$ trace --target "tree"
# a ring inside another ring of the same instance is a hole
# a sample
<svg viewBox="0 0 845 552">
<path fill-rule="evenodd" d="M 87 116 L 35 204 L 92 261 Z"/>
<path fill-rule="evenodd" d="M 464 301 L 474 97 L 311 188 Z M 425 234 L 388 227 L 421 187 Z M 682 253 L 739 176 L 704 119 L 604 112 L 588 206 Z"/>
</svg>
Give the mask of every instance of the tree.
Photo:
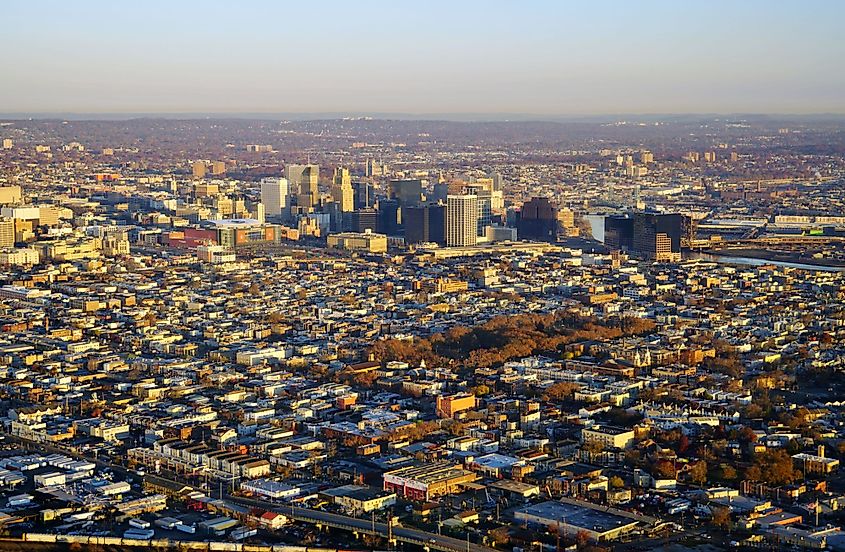
<svg viewBox="0 0 845 552">
<path fill-rule="evenodd" d="M 750 465 L 745 471 L 745 479 L 752 481 L 761 481 L 763 478 L 763 474 L 761 468 L 757 465 Z"/>
<path fill-rule="evenodd" d="M 487 385 L 481 384 L 471 388 L 471 392 L 476 396 L 483 396 L 489 394 L 490 389 Z"/>
<path fill-rule="evenodd" d="M 613 489 L 618 489 L 624 487 L 624 482 L 622 478 L 618 476 L 612 476 L 609 480 L 609 486 Z"/>
<path fill-rule="evenodd" d="M 581 529 L 577 533 L 575 537 L 577 545 L 580 547 L 586 546 L 590 539 L 590 535 L 586 530 Z"/>
<path fill-rule="evenodd" d="M 756 455 L 754 461 L 759 468 L 764 481 L 770 485 L 777 486 L 789 484 L 800 478 L 800 472 L 794 468 L 793 460 L 785 450 L 779 449 L 767 451 L 761 454 Z"/>
<path fill-rule="evenodd" d="M 654 477 L 658 479 L 674 479 L 676 476 L 676 471 L 673 463 L 667 460 L 659 460 L 653 464 L 651 472 Z"/>
<path fill-rule="evenodd" d="M 726 529 L 730 528 L 731 519 L 730 512 L 730 508 L 721 506 L 713 508 L 712 513 L 712 521 L 713 525 L 719 528 Z"/>
<path fill-rule="evenodd" d="M 558 382 L 548 387 L 543 394 L 542 398 L 547 401 L 553 401 L 557 402 L 571 399 L 576 391 L 581 388 L 578 384 L 567 382 Z"/>
<path fill-rule="evenodd" d="M 692 464 L 687 471 L 687 475 L 692 482 L 700 486 L 707 482 L 707 464 L 703 461 L 699 461 Z"/>
</svg>

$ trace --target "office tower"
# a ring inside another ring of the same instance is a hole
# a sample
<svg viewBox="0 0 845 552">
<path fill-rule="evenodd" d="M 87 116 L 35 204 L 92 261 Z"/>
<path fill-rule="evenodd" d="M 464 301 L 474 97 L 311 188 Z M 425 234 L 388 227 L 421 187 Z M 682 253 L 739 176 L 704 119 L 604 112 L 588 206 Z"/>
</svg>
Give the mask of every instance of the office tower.
<svg viewBox="0 0 845 552">
<path fill-rule="evenodd" d="M 446 203 L 449 192 L 449 187 L 448 183 L 443 182 L 439 182 L 434 184 L 432 197 L 429 199 L 433 202 L 438 203 Z"/>
<path fill-rule="evenodd" d="M 633 247 L 633 219 L 627 215 L 613 215 L 604 218 L 604 243 L 608 248 L 617 250 L 630 251 Z"/>
<path fill-rule="evenodd" d="M 446 223 L 446 246 L 467 246 L 476 245 L 477 239 L 478 198 L 474 195 L 448 195 L 447 200 Z"/>
<path fill-rule="evenodd" d="M 351 212 L 351 220 L 350 227 L 353 232 L 364 232 L 368 230 L 375 232 L 379 226 L 378 222 L 379 214 L 377 210 L 370 208 L 358 210 Z"/>
<path fill-rule="evenodd" d="M 203 161 L 194 161 L 192 165 L 192 176 L 196 178 L 204 178 L 207 172 L 206 163 Z"/>
<path fill-rule="evenodd" d="M 354 196 L 353 194 L 353 206 L 355 210 L 367 209 L 372 207 L 375 203 L 375 190 L 372 184 L 364 182 L 355 182 L 353 185 Z"/>
<path fill-rule="evenodd" d="M 319 167 L 315 165 L 307 165 L 301 174 L 299 185 L 298 203 L 300 206 L 313 207 L 319 204 L 319 190 L 318 186 L 319 180 Z"/>
<path fill-rule="evenodd" d="M 401 233 L 402 221 L 402 208 L 398 200 L 394 199 L 381 199 L 378 204 L 379 217 L 378 220 L 378 232 L 390 235 L 397 235 Z"/>
<path fill-rule="evenodd" d="M 261 202 L 259 202 L 254 205 L 252 214 L 254 219 L 262 223 L 266 222 L 266 212 L 264 204 Z"/>
<path fill-rule="evenodd" d="M 285 168 L 285 177 L 287 178 L 289 185 L 289 195 L 297 196 L 302 192 L 303 176 L 307 169 L 311 169 L 310 173 L 316 173 L 318 180 L 319 178 L 319 166 L 314 164 L 288 164 Z"/>
<path fill-rule="evenodd" d="M 685 231 L 688 235 L 695 231 L 690 221 L 685 221 L 688 217 L 678 214 L 667 214 L 648 212 L 635 212 L 632 216 L 624 215 L 610 216 L 605 218 L 605 243 L 609 248 L 630 251 L 644 258 L 659 262 L 675 262 L 680 260 L 682 243 Z"/>
<path fill-rule="evenodd" d="M 503 176 L 499 173 L 492 173 L 491 177 L 493 184 L 493 191 L 499 192 L 503 192 L 504 184 Z"/>
<path fill-rule="evenodd" d="M 350 212 L 354 210 L 354 191 L 351 182 L 351 176 L 348 169 L 339 167 L 334 170 L 332 181 L 332 198 L 338 205 L 341 212 Z"/>
<path fill-rule="evenodd" d="M 491 198 L 488 193 L 491 193 L 486 191 L 484 195 L 478 195 L 478 209 L 477 232 L 477 236 L 481 237 L 486 235 L 486 228 L 492 225 L 492 205 Z"/>
<path fill-rule="evenodd" d="M 14 246 L 15 240 L 15 221 L 12 219 L 4 219 L 0 219 L 0 247 L 10 247 Z"/>
<path fill-rule="evenodd" d="M 365 176 L 369 177 L 380 176 L 385 176 L 388 171 L 387 165 L 376 161 L 372 159 L 367 159 L 365 166 Z"/>
<path fill-rule="evenodd" d="M 269 216 L 281 216 L 287 206 L 288 192 L 288 179 L 279 177 L 269 177 L 262 179 L 260 187 L 261 202 L 264 206 L 265 214 Z"/>
<path fill-rule="evenodd" d="M 517 225 L 519 238 L 526 239 L 552 242 L 557 240 L 558 222 L 558 209 L 545 197 L 535 197 L 524 203 L 520 212 Z"/>
<path fill-rule="evenodd" d="M 445 245 L 445 221 L 446 205 L 432 204 L 423 206 L 409 207 L 403 209 L 403 221 L 405 229 L 405 243 L 435 243 Z"/>
<path fill-rule="evenodd" d="M 678 262 L 681 257 L 681 243 L 683 228 L 683 216 L 679 214 L 635 213 L 633 219 L 633 250 L 645 258 L 659 262 Z"/>
<path fill-rule="evenodd" d="M 390 182 L 390 198 L 398 200 L 402 206 L 414 206 L 419 205 L 422 201 L 422 181 L 418 179 L 407 179 L 405 180 L 394 180 Z"/>
</svg>

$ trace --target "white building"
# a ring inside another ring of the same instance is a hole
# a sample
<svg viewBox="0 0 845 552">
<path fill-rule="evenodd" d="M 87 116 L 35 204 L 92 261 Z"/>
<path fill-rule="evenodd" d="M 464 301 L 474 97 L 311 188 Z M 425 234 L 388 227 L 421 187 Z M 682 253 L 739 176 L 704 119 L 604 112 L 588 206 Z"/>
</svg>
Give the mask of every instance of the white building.
<svg viewBox="0 0 845 552">
<path fill-rule="evenodd" d="M 474 195 L 448 195 L 447 200 L 446 225 L 446 245 L 450 247 L 475 246 L 477 242 L 478 208 L 478 197 Z"/>
<path fill-rule="evenodd" d="M 265 214 L 269 216 L 280 216 L 287 205 L 289 190 L 289 186 L 287 178 L 274 177 L 261 179 L 261 204 L 263 204 Z"/>
</svg>

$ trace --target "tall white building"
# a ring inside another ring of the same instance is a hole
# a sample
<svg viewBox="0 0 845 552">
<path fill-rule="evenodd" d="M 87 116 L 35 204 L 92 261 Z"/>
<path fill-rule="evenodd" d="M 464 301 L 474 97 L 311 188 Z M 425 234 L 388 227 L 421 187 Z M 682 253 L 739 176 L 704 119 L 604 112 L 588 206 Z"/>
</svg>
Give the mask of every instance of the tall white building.
<svg viewBox="0 0 845 552">
<path fill-rule="evenodd" d="M 446 222 L 446 246 L 471 246 L 477 244 L 478 209 L 478 197 L 474 195 L 447 195 Z"/>
<path fill-rule="evenodd" d="M 288 185 L 288 181 L 286 178 L 273 177 L 261 179 L 261 203 L 263 204 L 265 214 L 269 216 L 280 216 L 287 205 L 288 194 L 289 192 Z"/>
</svg>

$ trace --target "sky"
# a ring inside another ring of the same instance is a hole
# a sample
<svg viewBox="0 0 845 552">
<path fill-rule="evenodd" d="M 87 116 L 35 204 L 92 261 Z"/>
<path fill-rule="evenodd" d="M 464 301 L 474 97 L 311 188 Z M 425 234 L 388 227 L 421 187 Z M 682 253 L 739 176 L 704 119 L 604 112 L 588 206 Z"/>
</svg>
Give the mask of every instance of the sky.
<svg viewBox="0 0 845 552">
<path fill-rule="evenodd" d="M 0 113 L 197 113 L 484 114 L 570 115 L 707 113 L 845 113 L 845 39 L 841 28 L 845 15 L 845 2 L 838 0 L 547 0 L 296 0 L 138 0 L 3 0 L 0 16 L 4 48 L 0 63 Z"/>
</svg>

